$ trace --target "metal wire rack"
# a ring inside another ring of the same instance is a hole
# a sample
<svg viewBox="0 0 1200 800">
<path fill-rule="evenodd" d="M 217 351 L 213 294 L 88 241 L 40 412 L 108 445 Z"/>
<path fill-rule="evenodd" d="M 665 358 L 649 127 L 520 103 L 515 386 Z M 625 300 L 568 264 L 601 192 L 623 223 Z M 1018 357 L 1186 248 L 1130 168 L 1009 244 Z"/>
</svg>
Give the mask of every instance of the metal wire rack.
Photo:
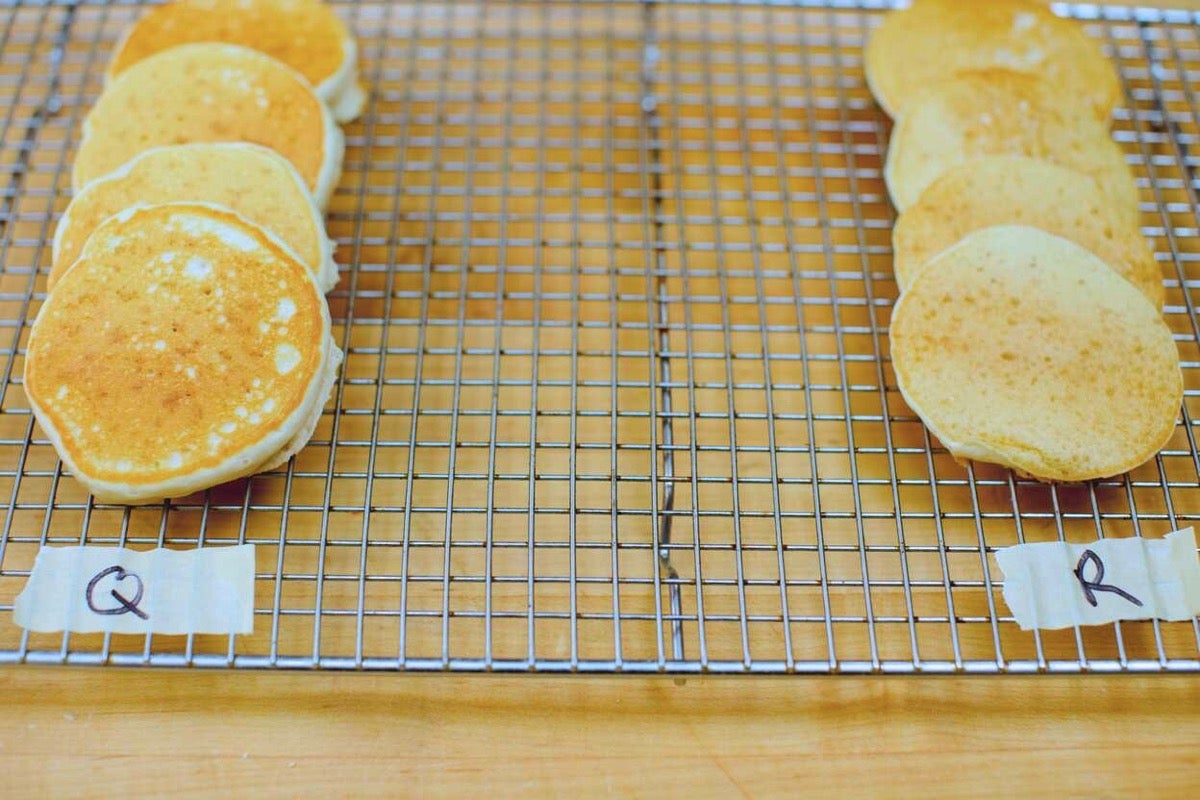
<svg viewBox="0 0 1200 800">
<path fill-rule="evenodd" d="M 1157 459 L 1123 478 L 1074 487 L 1043 487 L 993 467 L 958 467 L 899 398 L 887 353 L 888 316 L 897 292 L 890 265 L 891 211 L 880 174 L 889 128 L 861 77 L 861 46 L 886 3 L 451 2 L 359 2 L 338 5 L 357 33 L 371 101 L 364 119 L 348 127 L 347 165 L 328 218 L 344 274 L 329 299 L 347 364 L 313 442 L 287 468 L 154 508 L 98 505 L 67 475 L 29 412 L 20 381 L 28 326 L 44 298 L 52 228 L 69 195 L 69 167 L 82 116 L 98 94 L 108 50 L 141 9 L 128 3 L 17 3 L 0 12 L 0 605 L 7 613 L 43 544 L 257 545 L 256 632 L 244 637 L 31 634 L 0 624 L 0 662 L 462 670 L 677 672 L 908 672 L 1149 671 L 1200 670 L 1200 625 L 1142 622 L 1038 634 L 1019 631 L 1001 600 L 993 549 L 1020 542 L 1163 534 L 1200 520 L 1198 277 L 1200 14 L 1071 4 L 1059 10 L 1083 19 L 1118 64 L 1127 96 L 1113 128 L 1142 185 L 1144 232 L 1154 240 L 1168 286 L 1167 318 L 1181 348 L 1187 391 L 1177 434 Z"/>
</svg>

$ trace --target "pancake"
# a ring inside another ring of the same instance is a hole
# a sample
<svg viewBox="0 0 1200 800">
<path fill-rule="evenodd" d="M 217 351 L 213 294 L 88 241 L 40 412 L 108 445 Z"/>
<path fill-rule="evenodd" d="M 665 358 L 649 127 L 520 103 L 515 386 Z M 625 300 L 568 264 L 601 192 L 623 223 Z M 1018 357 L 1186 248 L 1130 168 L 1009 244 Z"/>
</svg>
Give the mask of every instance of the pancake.
<svg viewBox="0 0 1200 800">
<path fill-rule="evenodd" d="M 104 222 L 90 237 L 79 260 L 65 273 L 40 310 L 29 337 L 23 383 L 33 412 L 70 471 L 102 501 L 142 503 L 181 496 L 258 471 L 291 454 L 310 435 L 327 397 L 341 355 L 331 339 L 329 311 L 309 269 L 282 241 L 230 210 L 207 204 L 182 203 L 130 208 Z"/>
<path fill-rule="evenodd" d="M 1106 127 L 1091 116 L 1084 106 L 1062 101 L 1044 79 L 1007 70 L 995 69 L 964 73 L 936 84 L 918 98 L 893 128 L 884 175 L 894 204 L 901 212 L 911 205 L 932 182 L 958 164 L 987 155 L 1015 155 L 1042 159 L 1086 174 L 1095 179 L 1117 213 L 1135 225 L 1139 215 L 1139 191 L 1121 150 L 1109 137 Z"/>
<path fill-rule="evenodd" d="M 1149 460 L 1171 438 L 1182 399 L 1183 385 L 1176 345 L 1159 312 L 1138 290 L 1093 255 L 1072 242 L 1027 226 L 997 226 L 972 233 L 921 270 L 894 308 L 890 331 L 891 354 L 898 386 L 909 405 L 955 457 L 999 464 L 1044 481 L 1074 482 L 1121 474 Z"/>
<path fill-rule="evenodd" d="M 325 207 L 340 172 L 344 148 L 343 134 L 328 110 L 304 78 L 279 61 L 251 49 L 233 45 L 206 43 L 184 45 L 150 56 L 128 68 L 106 88 L 85 120 L 72 176 L 75 190 L 113 171 L 143 151 L 157 146 L 198 142 L 249 142 L 267 146 L 289 160 L 300 174 L 321 208 Z"/>
<path fill-rule="evenodd" d="M 965 2 L 961 0 L 917 0 L 911 8 L 889 13 L 870 38 L 864 53 L 864 65 L 869 86 L 881 106 L 893 119 L 904 115 L 916 96 L 931 84 L 964 71 L 998 67 L 1040 75 L 1047 79 L 1061 99 L 1084 98 L 1098 119 L 1107 121 L 1122 95 L 1120 80 L 1111 62 L 1104 56 L 1098 42 L 1087 35 L 1078 22 L 1055 16 L 1047 5 L 1029 0 L 989 0 L 985 2 Z"/>
<path fill-rule="evenodd" d="M 204 144 L 200 143 L 153 148 L 142 153 L 116 171 L 90 183 L 72 199 L 57 226 L 54 239 L 52 267 L 47 285 L 50 289 L 78 257 L 90 233 L 107 218 L 130 206 L 185 201 L 200 201 L 225 206 L 275 234 L 293 249 L 311 268 L 322 291 L 327 292 L 337 283 L 338 269 L 333 260 L 333 245 L 325 233 L 322 215 L 300 176 L 288 161 L 273 151 L 254 144 L 224 143 Z"/>
<path fill-rule="evenodd" d="M 1161 271 L 1139 230 L 1113 211 L 1094 180 L 1081 173 L 1043 161 L 1013 156 L 990 156 L 963 164 L 942 175 L 921 194 L 920 199 L 898 218 L 893 233 L 894 269 L 898 285 L 903 291 L 915 276 L 934 256 L 975 230 L 1002 224 L 1029 225 L 1067 239 L 1090 251 L 1140 289 L 1157 308 L 1161 309 L 1165 295 Z"/>
<path fill-rule="evenodd" d="M 106 75 L 110 81 L 136 63 L 156 53 L 184 44 L 203 42 L 221 42 L 249 47 L 267 54 L 290 66 L 306 78 L 321 99 L 328 104 L 338 122 L 347 122 L 359 116 L 365 103 L 365 95 L 358 78 L 356 41 L 330 6 L 316 0 L 179 0 L 148 10 L 128 31 L 116 48 Z"/>
</svg>

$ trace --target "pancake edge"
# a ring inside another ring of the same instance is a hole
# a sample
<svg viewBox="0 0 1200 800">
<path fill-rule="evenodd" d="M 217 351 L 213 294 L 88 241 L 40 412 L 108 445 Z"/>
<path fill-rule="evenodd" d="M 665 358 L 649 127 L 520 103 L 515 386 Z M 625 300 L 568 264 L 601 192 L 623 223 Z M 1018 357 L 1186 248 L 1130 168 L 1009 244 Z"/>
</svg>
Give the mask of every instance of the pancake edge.
<svg viewBox="0 0 1200 800">
<path fill-rule="evenodd" d="M 141 160 L 165 150 L 193 147 L 243 148 L 269 153 L 286 167 L 289 175 L 309 201 L 314 226 L 317 233 L 320 263 L 312 266 L 322 293 L 328 293 L 339 281 L 339 267 L 334 259 L 335 245 L 327 233 L 323 214 L 316 204 L 311 191 L 293 164 L 287 159 L 270 148 L 252 142 L 213 142 L 159 146 L 143 151 L 113 171 L 91 182 L 74 195 L 58 221 L 52 242 L 51 268 L 47 280 L 47 291 L 51 290 L 75 262 L 59 267 L 59 259 L 62 246 L 62 239 L 71 222 L 70 214 L 75 202 L 98 185 L 123 179 L 133 171 Z M 175 202 L 190 203 L 208 203 L 179 197 Z M 135 203 L 133 207 L 156 204 Z M 211 203 L 216 206 L 227 208 L 220 204 Z"/>
<path fill-rule="evenodd" d="M 912 214 L 920 212 L 931 190 L 953 173 L 970 169 L 974 164 L 996 160 L 1034 162 L 1090 180 L 1095 186 L 1097 193 L 1111 201 L 1115 199 L 1107 196 L 1092 176 L 1062 164 L 1034 157 L 1001 154 L 981 156 L 971 159 L 945 172 L 932 182 L 911 205 L 897 214 L 892 230 L 893 272 L 899 292 L 905 292 L 918 275 L 933 261 L 964 238 L 989 227 L 1010 226 L 1023 226 L 1016 222 L 997 222 L 970 230 L 962 237 L 928 256 L 924 261 L 917 263 L 911 256 L 905 241 L 909 239 L 909 228 L 913 223 Z M 1160 270 L 1153 287 L 1143 286 L 1113 268 L 1115 272 L 1138 288 L 1161 313 L 1165 304 L 1166 294 Z M 1129 225 L 1128 234 L 1135 234 L 1153 262 L 1153 244 L 1144 237 L 1137 222 L 1130 224 L 1123 213 L 1106 203 L 1103 208 L 1116 219 L 1110 221 Z M 1075 242 L 1079 246 L 1097 256 L 1102 261 L 1109 263 L 1089 248 Z M 1037 225 L 1025 224 L 1052 235 L 1057 235 Z M 1152 288 L 1148 294 L 1145 288 Z"/>
<path fill-rule="evenodd" d="M 356 39 L 352 33 L 347 32 L 347 36 L 343 40 L 343 60 L 337 71 L 315 87 L 316 95 L 326 102 L 336 122 L 343 124 L 353 121 L 362 114 L 366 104 L 367 94 L 361 83 L 360 71 L 358 65 L 358 48 Z"/>
</svg>

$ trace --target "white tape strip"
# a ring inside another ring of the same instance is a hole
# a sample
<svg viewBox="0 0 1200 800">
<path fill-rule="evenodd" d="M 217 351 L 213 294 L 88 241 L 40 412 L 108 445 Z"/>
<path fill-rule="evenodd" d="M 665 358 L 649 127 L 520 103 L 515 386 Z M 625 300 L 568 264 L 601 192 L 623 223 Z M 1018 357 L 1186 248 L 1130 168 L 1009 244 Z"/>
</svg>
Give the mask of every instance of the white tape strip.
<svg viewBox="0 0 1200 800">
<path fill-rule="evenodd" d="M 36 632 L 71 631 L 81 633 L 103 632 L 180 634 L 193 633 L 252 633 L 255 555 L 253 544 L 179 551 L 163 549 L 136 551 L 119 548 L 87 546 L 41 548 L 28 582 L 16 599 L 13 612 L 15 624 Z"/>
<path fill-rule="evenodd" d="M 1156 540 L 1140 538 L 1106 539 L 1089 544 L 1047 543 L 1024 544 L 998 550 L 995 555 L 1004 575 L 1003 597 L 1022 630 L 1063 628 L 1078 625 L 1098 625 L 1120 620 L 1157 619 L 1169 621 L 1189 620 L 1200 612 L 1200 567 L 1194 530 L 1189 528 Z"/>
</svg>

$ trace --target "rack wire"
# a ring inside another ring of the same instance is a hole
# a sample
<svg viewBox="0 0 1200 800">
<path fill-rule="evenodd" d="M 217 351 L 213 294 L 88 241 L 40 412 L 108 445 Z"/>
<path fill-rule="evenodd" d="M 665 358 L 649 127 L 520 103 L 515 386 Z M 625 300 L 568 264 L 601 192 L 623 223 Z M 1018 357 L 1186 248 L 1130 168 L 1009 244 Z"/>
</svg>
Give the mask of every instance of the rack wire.
<svg viewBox="0 0 1200 800">
<path fill-rule="evenodd" d="M 140 11 L 135 3 L 16 3 L 0 13 L 0 611 L 8 613 L 40 547 L 75 543 L 188 547 L 250 542 L 257 546 L 255 633 L 237 637 L 31 634 L 0 624 L 0 662 L 560 672 L 972 672 L 1200 670 L 1200 625 L 1141 621 L 1047 633 L 1020 632 L 1002 601 L 993 550 L 1019 542 L 1161 535 L 1200 520 L 1200 459 L 1194 430 L 1200 391 L 1197 312 L 1200 15 L 1194 12 L 1065 5 L 1100 40 L 1119 68 L 1126 95 L 1113 129 L 1142 185 L 1144 232 L 1153 239 L 1169 290 L 1165 315 L 1180 347 L 1186 388 L 1179 427 L 1159 457 L 1125 477 L 1078 486 L 1040 486 L 992 466 L 959 467 L 899 398 L 888 355 L 887 322 L 897 291 L 890 264 L 891 211 L 880 174 L 889 128 L 862 80 L 861 47 L 885 3 L 454 2 L 409 4 L 361 1 L 337 6 L 358 34 L 370 103 L 363 119 L 347 127 L 347 164 L 327 220 L 344 272 L 329 300 L 347 363 L 312 443 L 283 469 L 154 507 L 98 505 L 67 475 L 29 411 L 20 380 L 28 328 L 44 296 L 53 223 L 69 198 L 69 168 L 82 116 L 98 94 L 109 48 Z"/>
</svg>

